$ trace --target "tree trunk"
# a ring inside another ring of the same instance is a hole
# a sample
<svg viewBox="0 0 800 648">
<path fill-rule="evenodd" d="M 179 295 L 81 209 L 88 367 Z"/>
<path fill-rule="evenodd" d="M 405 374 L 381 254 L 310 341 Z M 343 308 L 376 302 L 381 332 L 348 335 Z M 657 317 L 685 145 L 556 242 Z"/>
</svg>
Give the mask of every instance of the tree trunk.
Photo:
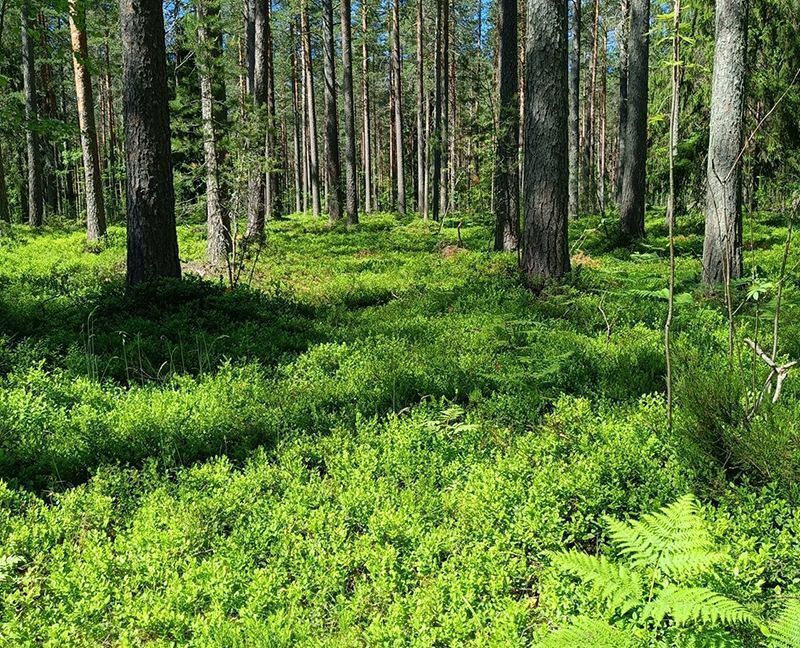
<svg viewBox="0 0 800 648">
<path fill-rule="evenodd" d="M 572 16 L 572 38 L 569 67 L 569 199 L 569 219 L 576 219 L 579 213 L 580 171 L 579 153 L 580 135 L 580 121 L 579 117 L 580 105 L 580 60 L 581 0 L 571 0 Z"/>
<path fill-rule="evenodd" d="M 369 87 L 369 54 L 367 37 L 368 33 L 368 4 L 366 0 L 362 0 L 362 109 L 363 133 L 362 137 L 364 181 L 365 189 L 364 195 L 365 207 L 365 212 L 370 213 L 373 209 L 373 179 L 372 170 L 373 162 L 371 152 L 371 117 Z"/>
<path fill-rule="evenodd" d="M 396 172 L 397 192 L 397 209 L 402 216 L 406 214 L 405 178 L 402 117 L 402 72 L 400 43 L 399 0 L 394 0 L 393 9 L 393 41 L 392 56 L 394 91 L 394 120 Z"/>
<path fill-rule="evenodd" d="M 245 0 L 245 27 L 246 49 L 247 83 L 247 94 L 251 96 L 254 90 L 256 57 L 256 4 L 259 0 Z"/>
<path fill-rule="evenodd" d="M 433 220 L 438 221 L 441 217 L 441 187 L 442 161 L 442 143 L 443 139 L 442 128 L 442 100 L 443 90 L 442 67 L 442 51 L 443 19 L 445 0 L 436 0 L 437 14 L 435 28 L 436 35 L 435 42 L 435 62 L 434 66 L 435 84 L 434 111 L 433 140 L 433 163 L 432 194 Z"/>
<path fill-rule="evenodd" d="M 525 227 L 523 238 L 522 268 L 532 283 L 538 284 L 547 279 L 561 277 L 571 269 L 568 247 L 568 122 L 567 41 L 566 1 L 562 0 L 527 0 L 526 84 L 525 121 L 526 140 L 525 159 Z"/>
<path fill-rule="evenodd" d="M 263 237 L 266 213 L 265 163 L 266 145 L 270 125 L 266 123 L 266 129 L 256 131 L 260 133 L 252 144 L 254 151 L 254 161 L 248 184 L 248 213 L 246 239 L 255 240 Z M 266 116 L 265 111 L 268 93 L 268 48 L 269 0 L 256 0 L 255 9 L 255 57 L 254 61 L 252 94 L 257 123 L 264 124 Z"/>
<path fill-rule="evenodd" d="M 320 216 L 321 212 L 319 177 L 319 157 L 317 139 L 317 125 L 313 73 L 311 43 L 311 38 L 307 12 L 306 1 L 301 0 L 301 28 L 303 41 L 306 95 L 306 107 L 308 122 L 309 166 L 313 216 Z"/>
<path fill-rule="evenodd" d="M 102 180 L 100 172 L 94 110 L 94 101 L 90 73 L 87 65 L 88 53 L 86 30 L 86 8 L 81 0 L 69 0 L 69 20 L 78 114 L 86 190 L 87 238 L 90 242 L 96 241 L 106 234 L 106 222 Z"/>
<path fill-rule="evenodd" d="M 356 225 L 358 221 L 358 192 L 357 185 L 358 179 L 356 149 L 355 114 L 353 87 L 351 19 L 351 5 L 350 0 L 341 0 L 340 13 L 342 40 L 343 81 L 345 132 L 346 197 L 346 206 L 348 225 Z"/>
<path fill-rule="evenodd" d="M 623 170 L 620 204 L 621 229 L 624 236 L 630 239 L 643 237 L 645 232 L 645 211 L 647 132 L 649 21 L 650 0 L 632 0 L 631 8 L 629 48 L 628 111 L 625 135 Z"/>
<path fill-rule="evenodd" d="M 171 138 L 169 117 L 164 23 L 161 0 L 120 0 L 123 65 L 123 106 L 125 118 L 125 144 L 127 187 L 127 282 L 130 286 L 164 277 L 180 277 L 171 155 Z"/>
<path fill-rule="evenodd" d="M 593 19 L 591 35 L 591 55 L 589 73 L 587 81 L 587 104 L 584 123 L 583 158 L 581 167 L 583 171 L 583 189 L 585 193 L 584 200 L 589 210 L 594 211 L 596 204 L 596 185 L 595 162 L 596 148 L 595 143 L 596 117 L 597 75 L 598 52 L 600 41 L 599 35 L 600 5 L 599 0 L 594 0 L 593 9 Z"/>
<path fill-rule="evenodd" d="M 417 112 L 417 210 L 426 220 L 428 216 L 426 209 L 425 168 L 424 162 L 426 145 L 425 134 L 425 114 L 424 51 L 424 17 L 423 0 L 417 0 L 416 33 Z"/>
<path fill-rule="evenodd" d="M 325 116 L 326 151 L 326 175 L 328 191 L 328 206 L 329 216 L 332 223 L 340 220 L 342 216 L 342 185 L 340 171 L 339 135 L 338 122 L 337 93 L 335 65 L 335 47 L 333 27 L 333 15 L 332 0 L 322 0 L 323 16 L 323 44 Z"/>
<path fill-rule="evenodd" d="M 743 269 L 742 247 L 741 172 L 738 158 L 742 147 L 742 130 L 744 102 L 747 31 L 747 0 L 718 0 L 716 6 L 716 26 L 711 108 L 711 124 L 708 155 L 707 176 L 708 189 L 705 210 L 705 236 L 703 261 L 705 283 L 712 285 L 741 277 Z"/>
<path fill-rule="evenodd" d="M 300 213 L 303 209 L 303 192 L 302 173 L 304 153 L 301 149 L 301 136 L 300 131 L 304 113 L 300 108 L 297 56 L 296 33 L 295 19 L 290 24 L 290 35 L 291 51 L 290 55 L 292 99 L 292 110 L 294 166 L 295 212 Z"/>
<path fill-rule="evenodd" d="M 450 2 L 443 2 L 441 25 L 442 30 L 441 41 L 442 52 L 440 60 L 441 96 L 440 101 L 441 107 L 440 136 L 440 146 L 442 150 L 442 175 L 441 180 L 444 184 L 440 193 L 440 215 L 443 219 L 447 215 L 449 195 L 447 184 L 450 176 L 451 152 L 448 145 L 449 117 L 449 63 L 450 55 L 449 51 L 450 31 Z"/>
<path fill-rule="evenodd" d="M 630 0 L 620 0 L 620 23 L 618 40 L 619 54 L 619 94 L 618 117 L 618 142 L 615 193 L 617 202 L 621 202 L 622 189 L 623 167 L 626 155 L 625 150 L 626 134 L 628 115 L 628 74 L 629 62 L 628 49 L 630 10 Z"/>
<path fill-rule="evenodd" d="M 213 5 L 214 0 L 207 7 L 203 1 L 199 0 L 196 4 L 197 19 L 198 53 L 197 59 L 200 76 L 202 122 L 203 126 L 204 156 L 206 169 L 207 235 L 207 259 L 212 266 L 218 266 L 227 260 L 232 246 L 229 216 L 224 205 L 219 166 L 222 158 L 219 146 L 215 116 L 214 69 L 216 59 L 221 53 L 218 47 L 219 35 L 215 29 L 219 9 Z"/>
<path fill-rule="evenodd" d="M 23 0 L 21 7 L 22 28 L 23 82 L 24 87 L 27 153 L 27 180 L 28 224 L 39 228 L 43 222 L 43 192 L 41 154 L 37 126 L 38 118 L 34 50 L 34 45 L 30 34 L 31 26 L 29 0 Z"/>
<path fill-rule="evenodd" d="M 494 249 L 498 251 L 512 251 L 517 249 L 519 242 L 519 141 L 518 74 L 517 0 L 500 0 L 498 16 L 498 34 L 499 42 L 498 67 L 499 73 L 498 86 L 498 98 L 499 112 L 494 179 L 494 207 L 496 219 Z"/>
<path fill-rule="evenodd" d="M 273 41 L 271 0 L 267 4 L 266 38 L 267 74 L 267 111 L 265 157 L 267 165 L 266 182 L 266 207 L 265 212 L 268 219 L 280 217 L 282 213 L 281 197 L 279 180 L 281 175 L 278 170 L 283 167 L 279 150 L 277 136 L 278 127 L 276 119 L 276 95 L 275 91 Z"/>
<path fill-rule="evenodd" d="M 0 221 L 10 222 L 10 213 L 9 208 L 5 166 L 2 148 L 0 145 Z M 0 35 L 2 34 L 2 30 L 0 30 Z"/>
<path fill-rule="evenodd" d="M 456 141 L 456 128 L 457 114 L 456 91 L 456 54 L 452 46 L 451 51 L 448 76 L 449 106 L 448 113 L 449 123 L 448 127 L 449 143 L 448 149 L 449 153 L 449 172 L 447 181 L 448 193 L 448 211 L 455 211 L 456 174 L 458 163 Z M 454 40 L 456 34 L 455 23 L 455 17 L 451 11 L 451 16 L 453 23 L 450 32 Z"/>
</svg>

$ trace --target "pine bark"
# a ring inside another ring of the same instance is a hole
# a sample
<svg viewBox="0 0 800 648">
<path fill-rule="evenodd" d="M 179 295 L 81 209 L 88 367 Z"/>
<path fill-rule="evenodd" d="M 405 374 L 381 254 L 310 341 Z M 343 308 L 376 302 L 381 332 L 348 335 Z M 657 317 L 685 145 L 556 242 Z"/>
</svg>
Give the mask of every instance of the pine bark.
<svg viewBox="0 0 800 648">
<path fill-rule="evenodd" d="M 86 7 L 82 0 L 69 0 L 69 21 L 78 115 L 86 192 L 86 205 L 87 239 L 91 242 L 96 241 L 106 234 L 106 220 L 102 181 L 100 170 L 94 111 L 94 100 L 90 73 L 87 65 L 88 53 L 86 30 Z"/>
<path fill-rule="evenodd" d="M 323 18 L 323 48 L 325 117 L 326 157 L 326 176 L 328 192 L 328 210 L 331 223 L 336 222 L 342 218 L 342 185 L 341 181 L 337 97 L 336 75 L 335 68 L 335 48 L 333 28 L 333 15 L 332 0 L 322 0 Z"/>
<path fill-rule="evenodd" d="M 8 198 L 8 192 L 6 178 L 5 163 L 2 148 L 0 141 L 0 221 L 6 222 L 10 222 L 10 214 Z M 0 34 L 2 33 L 0 29 Z"/>
<path fill-rule="evenodd" d="M 256 0 L 254 20 L 255 26 L 255 51 L 254 58 L 252 96 L 257 122 L 261 124 L 267 122 L 266 107 L 268 95 L 268 46 L 269 0 Z M 266 123 L 266 128 L 258 131 L 259 135 L 253 144 L 255 160 L 248 184 L 248 211 L 246 239 L 255 240 L 263 236 L 266 216 L 266 174 L 265 165 L 266 143 L 270 125 Z"/>
<path fill-rule="evenodd" d="M 744 107 L 748 0 L 718 0 L 716 6 L 716 25 L 711 107 L 711 124 L 708 153 L 707 176 L 708 185 L 705 212 L 705 236 L 703 260 L 704 280 L 709 285 L 717 284 L 741 277 L 743 269 L 742 246 L 741 172 L 738 158 L 742 147 L 742 130 Z"/>
<path fill-rule="evenodd" d="M 300 100 L 298 74 L 296 35 L 296 27 L 294 19 L 290 24 L 290 36 L 291 50 L 290 55 L 292 102 L 292 137 L 294 160 L 293 168 L 294 178 L 295 212 L 300 213 L 303 209 L 303 194 L 304 190 L 302 181 L 303 157 L 303 152 L 301 148 L 301 125 L 304 114 L 300 107 Z"/>
<path fill-rule="evenodd" d="M 123 66 L 123 107 L 125 119 L 125 146 L 127 185 L 127 284 L 131 286 L 165 277 L 179 278 L 181 274 L 177 241 L 172 164 L 163 12 L 161 0 L 120 0 Z"/>
<path fill-rule="evenodd" d="M 499 75 L 498 84 L 498 100 L 499 112 L 494 179 L 495 239 L 493 248 L 497 251 L 512 251 L 517 249 L 519 242 L 519 138 L 518 53 L 517 0 L 500 0 L 498 8 L 498 35 L 499 41 L 498 64 Z"/>
<path fill-rule="evenodd" d="M 396 170 L 395 174 L 397 186 L 397 208 L 400 214 L 404 215 L 406 210 L 405 175 L 403 136 L 402 72 L 400 36 L 399 6 L 400 0 L 394 0 L 393 7 L 393 36 L 392 57 L 394 92 L 394 118 L 395 154 Z"/>
<path fill-rule="evenodd" d="M 630 23 L 628 89 L 628 113 L 625 134 L 623 169 L 620 204 L 621 232 L 629 239 L 642 238 L 645 232 L 645 212 L 647 129 L 649 26 L 650 0 L 632 0 Z"/>
<path fill-rule="evenodd" d="M 312 210 L 314 216 L 320 216 L 321 212 L 319 177 L 319 156 L 317 138 L 317 127 L 315 97 L 310 30 L 306 2 L 302 0 L 301 5 L 301 28 L 303 40 L 305 82 L 306 92 L 306 109 L 308 124 L 309 170 L 309 176 L 311 188 Z"/>
<path fill-rule="evenodd" d="M 43 189 L 41 155 L 39 136 L 37 131 L 38 121 L 38 114 L 35 67 L 34 46 L 31 36 L 31 22 L 29 0 L 23 0 L 21 7 L 21 15 L 22 25 L 21 29 L 23 64 L 23 81 L 25 101 L 26 136 L 27 158 L 27 184 L 28 224 L 34 227 L 40 227 L 43 222 Z"/>
<path fill-rule="evenodd" d="M 356 148 L 355 109 L 353 87 L 352 48 L 351 5 L 350 0 L 341 0 L 340 9 L 340 14 L 342 41 L 343 78 L 342 87 L 344 99 L 346 187 L 345 196 L 348 225 L 356 225 L 358 221 L 358 178 Z"/>
<path fill-rule="evenodd" d="M 204 158 L 206 169 L 207 255 L 209 263 L 213 266 L 217 266 L 227 261 L 232 246 L 230 221 L 223 198 L 223 188 L 220 175 L 220 166 L 223 159 L 223 153 L 220 149 L 215 107 L 215 85 L 219 86 L 215 79 L 214 59 L 221 54 L 221 49 L 218 45 L 220 36 L 217 29 L 215 21 L 218 17 L 218 9 L 212 4 L 208 6 L 201 0 L 196 5 L 198 24 L 197 30 L 198 40 L 198 55 L 201 95 L 201 111 L 203 128 Z"/>
<path fill-rule="evenodd" d="M 274 72 L 274 61 L 271 0 L 267 4 L 266 43 L 265 42 L 267 61 L 267 112 L 265 154 L 265 159 L 267 164 L 266 181 L 266 195 L 265 214 L 267 219 L 279 218 L 282 214 L 280 183 L 282 165 L 280 151 L 278 144 L 278 124 L 276 120 L 276 98 Z"/>
<path fill-rule="evenodd" d="M 435 26 L 436 40 L 434 74 L 435 80 L 434 99 L 433 140 L 432 144 L 433 148 L 432 193 L 432 214 L 434 222 L 441 219 L 441 186 L 442 164 L 442 144 L 443 140 L 442 125 L 442 100 L 443 90 L 442 67 L 442 53 L 443 19 L 445 0 L 436 0 L 437 13 Z"/>
<path fill-rule="evenodd" d="M 619 47 L 619 82 L 617 162 L 615 192 L 617 203 L 621 201 L 623 172 L 625 157 L 625 149 L 628 114 L 628 74 L 629 62 L 628 49 L 630 10 L 630 0 L 621 0 L 620 5 Z"/>
<path fill-rule="evenodd" d="M 368 4 L 367 0 L 362 0 L 362 14 L 361 18 L 362 34 L 362 127 L 363 170 L 365 190 L 364 194 L 365 212 L 370 213 L 373 209 L 373 187 L 374 181 L 372 171 L 373 166 L 371 124 L 371 110 L 369 76 L 369 53 L 367 36 L 368 32 Z"/>
<path fill-rule="evenodd" d="M 580 143 L 580 121 L 579 117 L 580 105 L 580 67 L 581 17 L 581 0 L 571 0 L 572 28 L 572 37 L 569 64 L 569 213 L 570 219 L 576 219 L 579 213 L 580 177 L 579 147 Z"/>
<path fill-rule="evenodd" d="M 425 105 L 424 60 L 424 13 L 423 0 L 417 0 L 416 31 L 417 114 L 417 130 L 417 210 L 426 220 L 428 216 L 426 205 L 426 185 L 425 154 L 426 145 L 425 132 Z"/>
<path fill-rule="evenodd" d="M 525 127 L 526 135 L 525 164 L 525 227 L 523 235 L 522 269 L 534 285 L 548 279 L 561 277 L 570 270 L 567 227 L 568 221 L 568 108 L 567 55 L 567 26 L 566 3 L 562 0 L 527 0 L 527 11 Z"/>
<path fill-rule="evenodd" d="M 441 85 L 440 109 L 442 114 L 440 124 L 440 147 L 442 151 L 442 163 L 441 180 L 444 185 L 439 196 L 441 217 L 446 216 L 448 209 L 449 193 L 447 185 L 450 175 L 450 168 L 452 152 L 449 147 L 449 125 L 450 121 L 449 114 L 450 93 L 449 85 L 450 35 L 450 2 L 443 2 L 441 25 L 442 30 L 441 41 L 440 73 Z"/>
</svg>

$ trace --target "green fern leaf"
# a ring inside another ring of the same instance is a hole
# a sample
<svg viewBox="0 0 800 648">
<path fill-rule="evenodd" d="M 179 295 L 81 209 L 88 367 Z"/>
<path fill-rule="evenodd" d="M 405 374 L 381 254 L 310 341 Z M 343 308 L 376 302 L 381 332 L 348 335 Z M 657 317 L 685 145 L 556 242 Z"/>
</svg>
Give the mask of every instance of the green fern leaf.
<svg viewBox="0 0 800 648">
<path fill-rule="evenodd" d="M 611 611 L 618 611 L 623 614 L 641 605 L 643 588 L 640 574 L 620 564 L 615 563 L 602 556 L 598 557 L 575 551 L 552 554 L 553 563 L 555 567 L 564 572 L 572 574 L 593 587 L 594 592 L 598 594 L 608 605 Z"/>
<path fill-rule="evenodd" d="M 627 632 L 618 629 L 603 621 L 584 617 L 578 617 L 569 625 L 551 634 L 538 644 L 540 648 L 635 648 L 637 644 L 636 640 Z"/>
<path fill-rule="evenodd" d="M 713 551 L 714 545 L 713 540 L 700 513 L 699 506 L 693 496 L 687 495 L 657 512 L 643 516 L 639 521 L 625 523 L 609 519 L 608 524 L 612 540 L 622 553 L 632 559 L 634 566 L 660 569 L 666 575 L 682 579 L 706 573 L 724 558 L 724 554 Z"/>
<path fill-rule="evenodd" d="M 643 615 L 659 624 L 667 617 L 671 618 L 676 625 L 685 625 L 691 622 L 699 622 L 711 625 L 721 622 L 730 625 L 757 624 L 757 620 L 751 612 L 735 601 L 704 587 L 681 587 L 670 585 L 659 592 L 655 599 L 644 608 Z"/>
<path fill-rule="evenodd" d="M 780 615 L 768 625 L 767 633 L 770 641 L 769 648 L 800 648 L 800 599 L 794 599 L 785 605 Z"/>
</svg>

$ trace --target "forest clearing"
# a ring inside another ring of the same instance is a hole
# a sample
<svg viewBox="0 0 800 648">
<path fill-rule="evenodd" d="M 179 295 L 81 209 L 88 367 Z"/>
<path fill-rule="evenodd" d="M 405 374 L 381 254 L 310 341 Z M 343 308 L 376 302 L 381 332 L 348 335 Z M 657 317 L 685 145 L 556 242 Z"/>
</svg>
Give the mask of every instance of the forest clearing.
<svg viewBox="0 0 800 648">
<path fill-rule="evenodd" d="M 793 0 L 375 0 L 118 0 L 0 0 L 0 646 L 421 646 L 540 646 L 544 648 L 800 648 L 800 264 L 796 232 L 800 210 L 800 25 Z"/>
</svg>

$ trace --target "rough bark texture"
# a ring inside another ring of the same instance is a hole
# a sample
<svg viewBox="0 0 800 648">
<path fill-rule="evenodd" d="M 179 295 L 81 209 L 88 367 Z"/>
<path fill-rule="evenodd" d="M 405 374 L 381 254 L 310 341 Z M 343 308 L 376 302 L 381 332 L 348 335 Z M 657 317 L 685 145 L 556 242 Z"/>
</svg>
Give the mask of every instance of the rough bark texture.
<svg viewBox="0 0 800 648">
<path fill-rule="evenodd" d="M 499 74 L 498 93 L 499 118 L 496 147 L 496 156 L 494 178 L 495 239 L 494 248 L 498 251 L 511 251 L 517 249 L 519 242 L 519 139 L 518 74 L 517 0 L 499 0 L 498 29 L 499 42 L 498 65 Z"/>
<path fill-rule="evenodd" d="M 300 107 L 297 57 L 296 34 L 295 22 L 293 20 L 290 24 L 290 33 L 291 51 L 290 56 L 291 76 L 293 125 L 292 137 L 293 141 L 294 163 L 293 167 L 295 194 L 295 212 L 301 212 L 303 208 L 303 194 L 304 190 L 302 178 L 303 160 L 303 152 L 301 148 L 301 137 L 300 130 L 304 115 Z"/>
<path fill-rule="evenodd" d="M 28 0 L 23 0 L 21 10 L 22 25 L 21 29 L 23 64 L 23 79 L 25 103 L 27 161 L 27 186 L 28 222 L 31 226 L 38 227 L 42 225 L 43 219 L 43 192 L 41 156 L 39 137 L 35 127 L 38 117 L 34 52 L 34 45 L 30 33 L 31 25 L 29 4 Z"/>
<path fill-rule="evenodd" d="M 106 220 L 102 181 L 100 170 L 95 120 L 93 92 L 90 73 L 87 64 L 88 53 L 86 31 L 86 8 L 81 0 L 69 0 L 69 20 L 78 114 L 85 182 L 86 200 L 87 240 L 96 241 L 106 234 Z"/>
<path fill-rule="evenodd" d="M 164 277 L 180 278 L 181 270 L 178 254 L 171 155 L 171 139 L 169 118 L 163 12 L 161 0 L 120 0 L 123 66 L 123 107 L 125 119 L 125 148 L 127 179 L 127 281 L 130 286 Z"/>
<path fill-rule="evenodd" d="M 628 113 L 625 134 L 623 169 L 620 202 L 621 229 L 624 236 L 632 239 L 644 237 L 645 215 L 646 168 L 647 142 L 648 64 L 649 39 L 647 35 L 649 30 L 649 0 L 632 0 L 631 7 L 629 49 L 628 96 Z"/>
<path fill-rule="evenodd" d="M 355 112 L 353 88 L 351 20 L 351 5 L 350 0 L 341 0 L 340 13 L 342 40 L 343 81 L 345 134 L 346 198 L 346 208 L 348 224 L 353 225 L 358 224 L 358 192 L 357 185 L 358 179 L 356 149 Z"/>
<path fill-rule="evenodd" d="M 198 64 L 200 75 L 201 99 L 201 109 L 203 129 L 204 156 L 206 169 L 207 257 L 210 264 L 216 266 L 226 262 L 231 248 L 231 236 L 229 216 L 223 203 L 223 193 L 219 169 L 222 156 L 220 151 L 215 116 L 214 70 L 213 65 L 214 57 L 218 52 L 217 44 L 219 37 L 215 30 L 213 20 L 217 18 L 218 14 L 205 6 L 204 2 L 198 2 L 196 6 L 198 21 Z"/>
<path fill-rule="evenodd" d="M 440 131 L 441 135 L 439 145 L 442 151 L 442 163 L 441 180 L 443 184 L 440 193 L 440 215 L 443 219 L 448 211 L 449 192 L 447 185 L 450 175 L 450 168 L 452 152 L 449 148 L 449 101 L 450 93 L 449 86 L 450 34 L 450 2 L 442 2 L 441 37 L 441 56 L 440 61 L 441 95 L 440 106 L 441 112 Z"/>
<path fill-rule="evenodd" d="M 741 174 L 737 160 L 742 146 L 742 127 L 744 104 L 747 27 L 747 0 L 717 0 L 715 46 L 707 175 L 708 186 L 705 213 L 705 236 L 703 262 L 704 280 L 707 284 L 715 284 L 741 277 L 743 267 L 742 250 Z"/>
<path fill-rule="evenodd" d="M 339 221 L 342 216 L 342 192 L 340 168 L 339 136 L 338 121 L 337 94 L 335 64 L 335 47 L 333 31 L 333 15 L 332 0 L 322 0 L 323 16 L 323 45 L 325 117 L 326 157 L 326 176 L 328 191 L 328 209 L 331 222 Z"/>
<path fill-rule="evenodd" d="M 366 212 L 370 213 L 373 208 L 372 200 L 373 192 L 372 159 L 371 114 L 369 82 L 369 54 L 367 37 L 368 31 L 368 4 L 366 0 L 362 0 L 362 120 L 363 134 L 362 139 L 364 183 L 365 187 L 364 198 Z"/>
<path fill-rule="evenodd" d="M 268 6 L 269 0 L 257 0 L 255 8 L 255 47 L 252 94 L 253 102 L 256 112 L 256 118 L 260 120 L 266 117 L 264 113 L 267 100 L 268 66 L 268 25 L 269 19 Z M 260 130 L 260 135 L 251 144 L 254 149 L 254 167 L 251 172 L 248 184 L 248 210 L 246 239 L 257 239 L 263 236 L 266 213 L 266 195 L 264 161 L 265 151 L 265 130 Z"/>
<path fill-rule="evenodd" d="M 425 103 L 424 48 L 424 15 L 423 0 L 417 0 L 416 31 L 417 113 L 416 117 L 417 139 L 417 210 L 427 220 L 427 209 L 425 155 L 426 142 L 425 135 Z"/>
<path fill-rule="evenodd" d="M 441 216 L 441 188 L 442 162 L 442 98 L 443 90 L 442 67 L 442 52 L 441 43 L 443 27 L 443 8 L 444 0 L 436 0 L 437 13 L 435 26 L 436 38 L 434 73 L 435 78 L 434 105 L 433 109 L 434 117 L 432 145 L 433 149 L 432 205 L 434 221 L 438 221 Z"/>
<path fill-rule="evenodd" d="M 5 165 L 2 148 L 0 146 L 0 221 L 10 222 L 10 215 L 8 199 L 8 192 L 7 187 Z"/>
<path fill-rule="evenodd" d="M 525 151 L 525 226 L 523 241 L 522 268 L 533 284 L 565 275 L 570 269 L 567 226 L 568 218 L 568 108 L 567 55 L 567 26 L 566 3 L 562 0 L 527 0 L 526 86 L 525 113 L 526 146 Z"/>
<path fill-rule="evenodd" d="M 301 4 L 301 27 L 303 42 L 304 68 L 306 93 L 306 109 L 308 124 L 309 170 L 313 215 L 318 217 L 321 213 L 319 178 L 319 157 L 317 139 L 317 127 L 313 69 L 311 53 L 311 38 L 306 4 L 304 0 Z"/>
<path fill-rule="evenodd" d="M 397 208 L 400 214 L 405 214 L 406 210 L 405 178 L 402 115 L 402 71 L 400 43 L 399 0 L 394 0 L 393 9 L 393 35 L 392 58 L 394 90 L 394 133 L 395 139 L 394 146 L 395 150 L 396 170 L 395 174 L 397 186 Z"/>
<path fill-rule="evenodd" d="M 571 0 L 572 24 L 572 38 L 569 65 L 569 213 L 570 220 L 578 217 L 580 184 L 579 177 L 580 170 L 579 155 L 580 134 L 579 129 L 580 81 L 581 0 Z"/>
<path fill-rule="evenodd" d="M 282 215 L 281 197 L 279 180 L 282 174 L 277 170 L 282 168 L 281 157 L 277 139 L 279 127 L 276 118 L 276 99 L 274 75 L 272 16 L 271 0 L 267 4 L 266 38 L 267 76 L 267 108 L 265 156 L 267 166 L 266 179 L 266 196 L 265 213 L 267 219 L 277 218 Z"/>
<path fill-rule="evenodd" d="M 630 0 L 621 0 L 620 5 L 619 50 L 619 95 L 618 118 L 618 143 L 615 194 L 618 204 L 621 196 L 623 168 L 625 157 L 625 134 L 627 126 L 628 112 L 628 69 L 629 65 L 628 48 L 630 9 Z"/>
</svg>

